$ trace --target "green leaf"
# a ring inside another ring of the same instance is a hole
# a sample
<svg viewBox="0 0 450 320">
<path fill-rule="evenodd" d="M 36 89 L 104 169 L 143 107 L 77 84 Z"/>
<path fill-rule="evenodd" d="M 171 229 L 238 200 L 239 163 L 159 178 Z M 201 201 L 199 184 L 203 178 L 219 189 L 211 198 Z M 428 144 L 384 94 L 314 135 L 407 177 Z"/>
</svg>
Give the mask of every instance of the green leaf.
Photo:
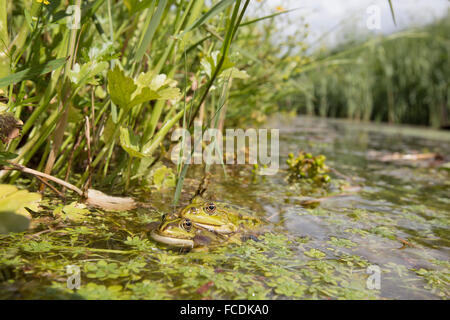
<svg viewBox="0 0 450 320">
<path fill-rule="evenodd" d="M 25 20 L 30 31 L 34 30 L 33 29 L 33 25 L 32 18 L 28 10 L 26 9 L 24 9 L 24 12 Z"/>
<path fill-rule="evenodd" d="M 192 24 L 186 28 L 182 34 L 183 35 L 192 30 L 202 25 L 207 21 L 224 10 L 229 6 L 235 2 L 235 0 L 222 0 L 216 4 L 207 12 L 198 19 Z"/>
<path fill-rule="evenodd" d="M 26 190 L 18 190 L 15 186 L 6 184 L 0 184 L 0 233 L 17 232 L 25 231 L 29 227 L 30 215 L 25 208 L 28 208 L 34 211 L 38 210 L 38 203 L 41 199 L 41 195 L 36 193 L 31 193 Z"/>
<path fill-rule="evenodd" d="M 135 135 L 131 129 L 121 127 L 120 130 L 120 144 L 122 147 L 129 155 L 133 157 L 144 158 L 146 155 L 140 152 L 139 142 L 139 137 Z"/>
<path fill-rule="evenodd" d="M 67 219 L 72 221 L 79 222 L 83 221 L 90 212 L 86 207 L 86 205 L 75 201 L 67 205 L 58 207 L 53 211 L 53 215 L 56 217 L 61 218 L 65 220 L 67 220 Z"/>
<path fill-rule="evenodd" d="M 112 117 L 108 117 L 108 121 L 107 119 L 106 124 L 104 127 L 104 130 L 102 136 L 101 134 L 101 138 L 104 142 L 109 141 L 113 138 L 115 130 L 115 124 L 113 121 Z"/>
<path fill-rule="evenodd" d="M 312 248 L 308 251 L 305 251 L 304 254 L 309 257 L 314 258 L 320 259 L 325 257 L 326 255 L 325 253 L 319 250 Z"/>
<path fill-rule="evenodd" d="M 179 88 L 176 88 L 177 82 L 174 80 L 169 78 L 164 74 L 160 74 L 156 75 L 154 71 L 148 71 L 150 72 L 140 74 L 136 81 L 136 83 L 141 92 L 132 99 L 131 105 L 139 104 L 147 101 L 154 100 L 167 100 L 178 99 L 181 95 Z"/>
<path fill-rule="evenodd" d="M 13 159 L 17 157 L 18 155 L 13 153 L 7 152 L 0 152 L 0 165 L 8 165 L 8 162 L 6 161 Z"/>
<path fill-rule="evenodd" d="M 248 79 L 249 77 L 249 76 L 245 70 L 240 70 L 234 67 L 224 70 L 221 74 L 220 77 L 228 79 L 228 78 L 243 79 Z"/>
<path fill-rule="evenodd" d="M 160 98 L 160 95 L 155 91 L 147 87 L 146 87 L 142 89 L 140 93 L 133 98 L 129 104 L 129 107 L 131 107 L 142 103 Z"/>
<path fill-rule="evenodd" d="M 15 212 L 23 215 L 29 217 L 29 212 L 24 208 L 27 207 L 35 211 L 38 209 L 38 203 L 41 199 L 41 195 L 37 193 L 31 193 L 26 190 L 18 190 L 15 186 L 6 184 L 0 184 L 0 211 L 6 211 Z"/>
<path fill-rule="evenodd" d="M 55 70 L 64 65 L 67 59 L 65 57 L 60 59 L 53 60 L 44 64 L 25 69 L 19 72 L 10 75 L 0 79 L 0 88 L 3 87 L 20 82 L 24 80 L 28 80 L 33 79 L 41 75 Z"/>
<path fill-rule="evenodd" d="M 134 58 L 135 61 L 140 62 L 151 42 L 157 28 L 160 24 L 160 21 L 165 8 L 167 4 L 167 0 L 160 0 L 156 12 L 152 16 L 144 35 L 141 41 L 138 49 Z"/>
<path fill-rule="evenodd" d="M 151 89 L 156 90 L 160 89 L 162 86 L 166 84 L 167 76 L 164 74 L 160 74 L 155 76 L 154 76 L 151 81 L 150 86 Z"/>
<path fill-rule="evenodd" d="M 301 8 L 296 8 L 292 9 L 279 12 L 262 17 L 254 19 L 241 23 L 240 23 L 239 27 L 240 27 L 252 24 L 266 19 L 270 19 L 279 15 L 288 13 L 299 9 Z"/>
<path fill-rule="evenodd" d="M 20 245 L 22 249 L 23 250 L 30 253 L 40 253 L 49 252 L 53 247 L 52 243 L 47 241 L 39 241 L 41 242 L 35 241 L 28 241 L 30 242 L 21 243 L 21 245 Z"/>
<path fill-rule="evenodd" d="M 68 72 L 69 77 L 71 81 L 79 86 L 82 86 L 93 79 L 99 73 L 108 68 L 109 64 L 104 61 L 98 63 L 94 61 L 90 61 L 90 62 L 83 64 L 80 68 L 80 64 L 74 64 L 73 69 Z"/>
<path fill-rule="evenodd" d="M 111 98 L 113 102 L 121 107 L 126 108 L 130 102 L 132 93 L 136 90 L 137 87 L 134 82 L 133 79 L 125 75 L 123 71 L 117 66 L 112 70 L 108 70 L 108 90 L 110 94 Z"/>
<path fill-rule="evenodd" d="M 124 0 L 124 3 L 127 8 L 129 12 L 130 16 L 137 12 L 141 11 L 147 8 L 151 5 L 153 0 Z"/>
<path fill-rule="evenodd" d="M 140 88 L 144 87 L 148 87 L 156 92 L 164 87 L 175 87 L 177 83 L 175 80 L 168 78 L 165 74 L 161 74 L 155 75 L 157 74 L 153 71 L 148 71 L 148 72 L 140 74 L 136 81 L 136 83 Z"/>
<path fill-rule="evenodd" d="M 159 94 L 158 100 L 168 100 L 177 99 L 179 98 L 181 94 L 179 88 L 167 88 L 158 91 L 158 96 Z"/>
<path fill-rule="evenodd" d="M 211 53 L 211 55 L 203 59 L 202 58 L 201 64 L 203 67 L 205 72 L 211 80 L 212 75 L 215 73 L 218 66 L 219 62 L 221 59 L 220 53 L 219 51 L 215 51 Z M 217 75 L 218 77 L 225 70 L 233 67 L 234 63 L 230 61 L 228 57 L 225 57 L 224 61 L 223 62 Z"/>
</svg>

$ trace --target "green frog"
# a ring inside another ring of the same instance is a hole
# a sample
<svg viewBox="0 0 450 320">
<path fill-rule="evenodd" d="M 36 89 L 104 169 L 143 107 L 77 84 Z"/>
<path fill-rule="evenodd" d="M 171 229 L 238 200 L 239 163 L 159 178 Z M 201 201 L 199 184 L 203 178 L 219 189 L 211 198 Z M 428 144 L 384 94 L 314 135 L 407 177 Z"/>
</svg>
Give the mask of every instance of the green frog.
<svg viewBox="0 0 450 320">
<path fill-rule="evenodd" d="M 176 215 L 164 215 L 161 224 L 151 232 L 151 237 L 156 241 L 171 246 L 185 248 L 194 248 L 202 250 L 210 246 L 225 243 L 240 243 L 241 241 L 251 239 L 258 240 L 251 232 L 263 222 L 260 219 L 244 214 L 241 209 L 229 204 L 218 202 L 207 201 L 201 198 L 195 198 L 192 203 L 184 208 Z"/>
<path fill-rule="evenodd" d="M 195 247 L 198 250 L 203 250 L 211 245 L 222 243 L 225 238 L 219 234 L 207 231 L 207 230 L 197 228 L 190 220 L 191 219 L 182 218 L 172 215 L 163 215 L 161 223 L 157 227 L 153 227 L 150 235 L 153 240 L 172 247 L 191 249 Z"/>
<path fill-rule="evenodd" d="M 150 236 L 156 241 L 170 246 L 185 248 L 194 248 L 194 239 L 196 235 L 197 230 L 189 219 L 176 217 L 167 218 L 167 216 L 163 216 L 161 224 L 151 232 Z"/>
<path fill-rule="evenodd" d="M 179 216 L 190 220 L 195 227 L 222 235 L 229 235 L 238 232 L 249 231 L 258 228 L 262 222 L 261 220 L 245 213 L 238 207 L 225 203 L 206 200 L 200 197 L 195 197 L 193 201 L 179 212 Z"/>
</svg>

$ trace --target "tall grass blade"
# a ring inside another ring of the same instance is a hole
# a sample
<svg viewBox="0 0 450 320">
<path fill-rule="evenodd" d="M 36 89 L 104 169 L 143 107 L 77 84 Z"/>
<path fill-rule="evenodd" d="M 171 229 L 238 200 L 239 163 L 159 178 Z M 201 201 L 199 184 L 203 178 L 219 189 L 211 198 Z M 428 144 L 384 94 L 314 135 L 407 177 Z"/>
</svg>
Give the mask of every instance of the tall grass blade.
<svg viewBox="0 0 450 320">
<path fill-rule="evenodd" d="M 60 59 L 56 59 L 48 62 L 44 64 L 25 69 L 0 79 L 0 87 L 2 87 L 13 84 L 18 83 L 25 80 L 29 80 L 57 69 L 64 65 L 68 58 L 62 58 Z"/>
<path fill-rule="evenodd" d="M 397 25 L 394 11 L 392 3 L 392 0 L 388 0 L 390 8 L 392 18 L 395 25 Z"/>
<path fill-rule="evenodd" d="M 222 0 L 216 4 L 207 12 L 198 19 L 196 21 L 186 28 L 182 34 L 182 36 L 188 32 L 192 31 L 193 29 L 197 28 L 202 25 L 207 21 L 224 10 L 233 3 L 236 1 L 234 0 Z"/>
<path fill-rule="evenodd" d="M 149 46 L 157 29 L 160 24 L 161 18 L 165 9 L 167 4 L 167 0 L 160 0 L 157 7 L 156 12 L 152 16 L 149 24 L 146 30 L 143 38 L 135 55 L 134 59 L 136 62 L 141 61 L 143 57 L 145 52 Z"/>
</svg>

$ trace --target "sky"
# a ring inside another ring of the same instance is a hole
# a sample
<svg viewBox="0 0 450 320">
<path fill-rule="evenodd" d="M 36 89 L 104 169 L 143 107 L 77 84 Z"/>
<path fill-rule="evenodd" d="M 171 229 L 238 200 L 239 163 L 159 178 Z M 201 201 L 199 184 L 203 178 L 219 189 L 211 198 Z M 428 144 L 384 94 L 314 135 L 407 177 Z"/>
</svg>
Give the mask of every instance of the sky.
<svg viewBox="0 0 450 320">
<path fill-rule="evenodd" d="M 431 22 L 446 15 L 447 11 L 450 7 L 450 0 L 392 0 L 397 24 L 393 22 L 388 2 L 387 0 L 267 0 L 257 1 L 253 0 L 249 11 L 249 15 L 263 16 L 275 12 L 279 6 L 287 10 L 296 8 L 300 9 L 287 14 L 289 18 L 281 16 L 276 18 L 286 35 L 294 33 L 298 28 L 302 28 L 305 22 L 309 24 L 309 35 L 307 39 L 309 43 L 331 46 L 342 40 L 343 31 L 355 31 L 361 33 L 382 33 L 387 34 L 413 26 L 420 26 Z"/>
</svg>

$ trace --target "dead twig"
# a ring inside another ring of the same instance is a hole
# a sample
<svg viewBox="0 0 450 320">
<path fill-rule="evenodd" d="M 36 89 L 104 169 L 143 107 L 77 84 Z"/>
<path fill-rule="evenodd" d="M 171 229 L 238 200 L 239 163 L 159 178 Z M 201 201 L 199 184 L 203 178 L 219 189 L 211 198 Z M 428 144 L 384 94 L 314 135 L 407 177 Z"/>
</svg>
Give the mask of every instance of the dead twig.
<svg viewBox="0 0 450 320">
<path fill-rule="evenodd" d="M 83 196 L 83 194 L 82 190 L 71 184 L 63 180 L 42 172 L 29 168 L 19 164 L 8 161 L 8 163 L 13 169 L 21 171 L 21 172 L 30 174 L 37 177 L 41 177 L 59 184 L 77 193 L 81 196 Z"/>
<path fill-rule="evenodd" d="M 52 185 L 45 180 L 38 176 L 36 176 L 36 178 L 47 186 L 60 197 L 63 199 L 65 199 L 66 198 L 64 194 L 58 190 Z"/>
<path fill-rule="evenodd" d="M 114 211 L 122 211 L 134 209 L 137 205 L 134 199 L 130 197 L 115 197 L 105 194 L 100 191 L 92 189 L 89 189 L 85 192 L 73 185 L 63 180 L 42 172 L 32 169 L 26 167 L 22 165 L 8 161 L 8 165 L 10 165 L 13 169 L 39 177 L 52 181 L 65 187 L 77 193 L 81 197 L 86 200 L 89 205 L 101 208 L 105 210 Z"/>
</svg>

